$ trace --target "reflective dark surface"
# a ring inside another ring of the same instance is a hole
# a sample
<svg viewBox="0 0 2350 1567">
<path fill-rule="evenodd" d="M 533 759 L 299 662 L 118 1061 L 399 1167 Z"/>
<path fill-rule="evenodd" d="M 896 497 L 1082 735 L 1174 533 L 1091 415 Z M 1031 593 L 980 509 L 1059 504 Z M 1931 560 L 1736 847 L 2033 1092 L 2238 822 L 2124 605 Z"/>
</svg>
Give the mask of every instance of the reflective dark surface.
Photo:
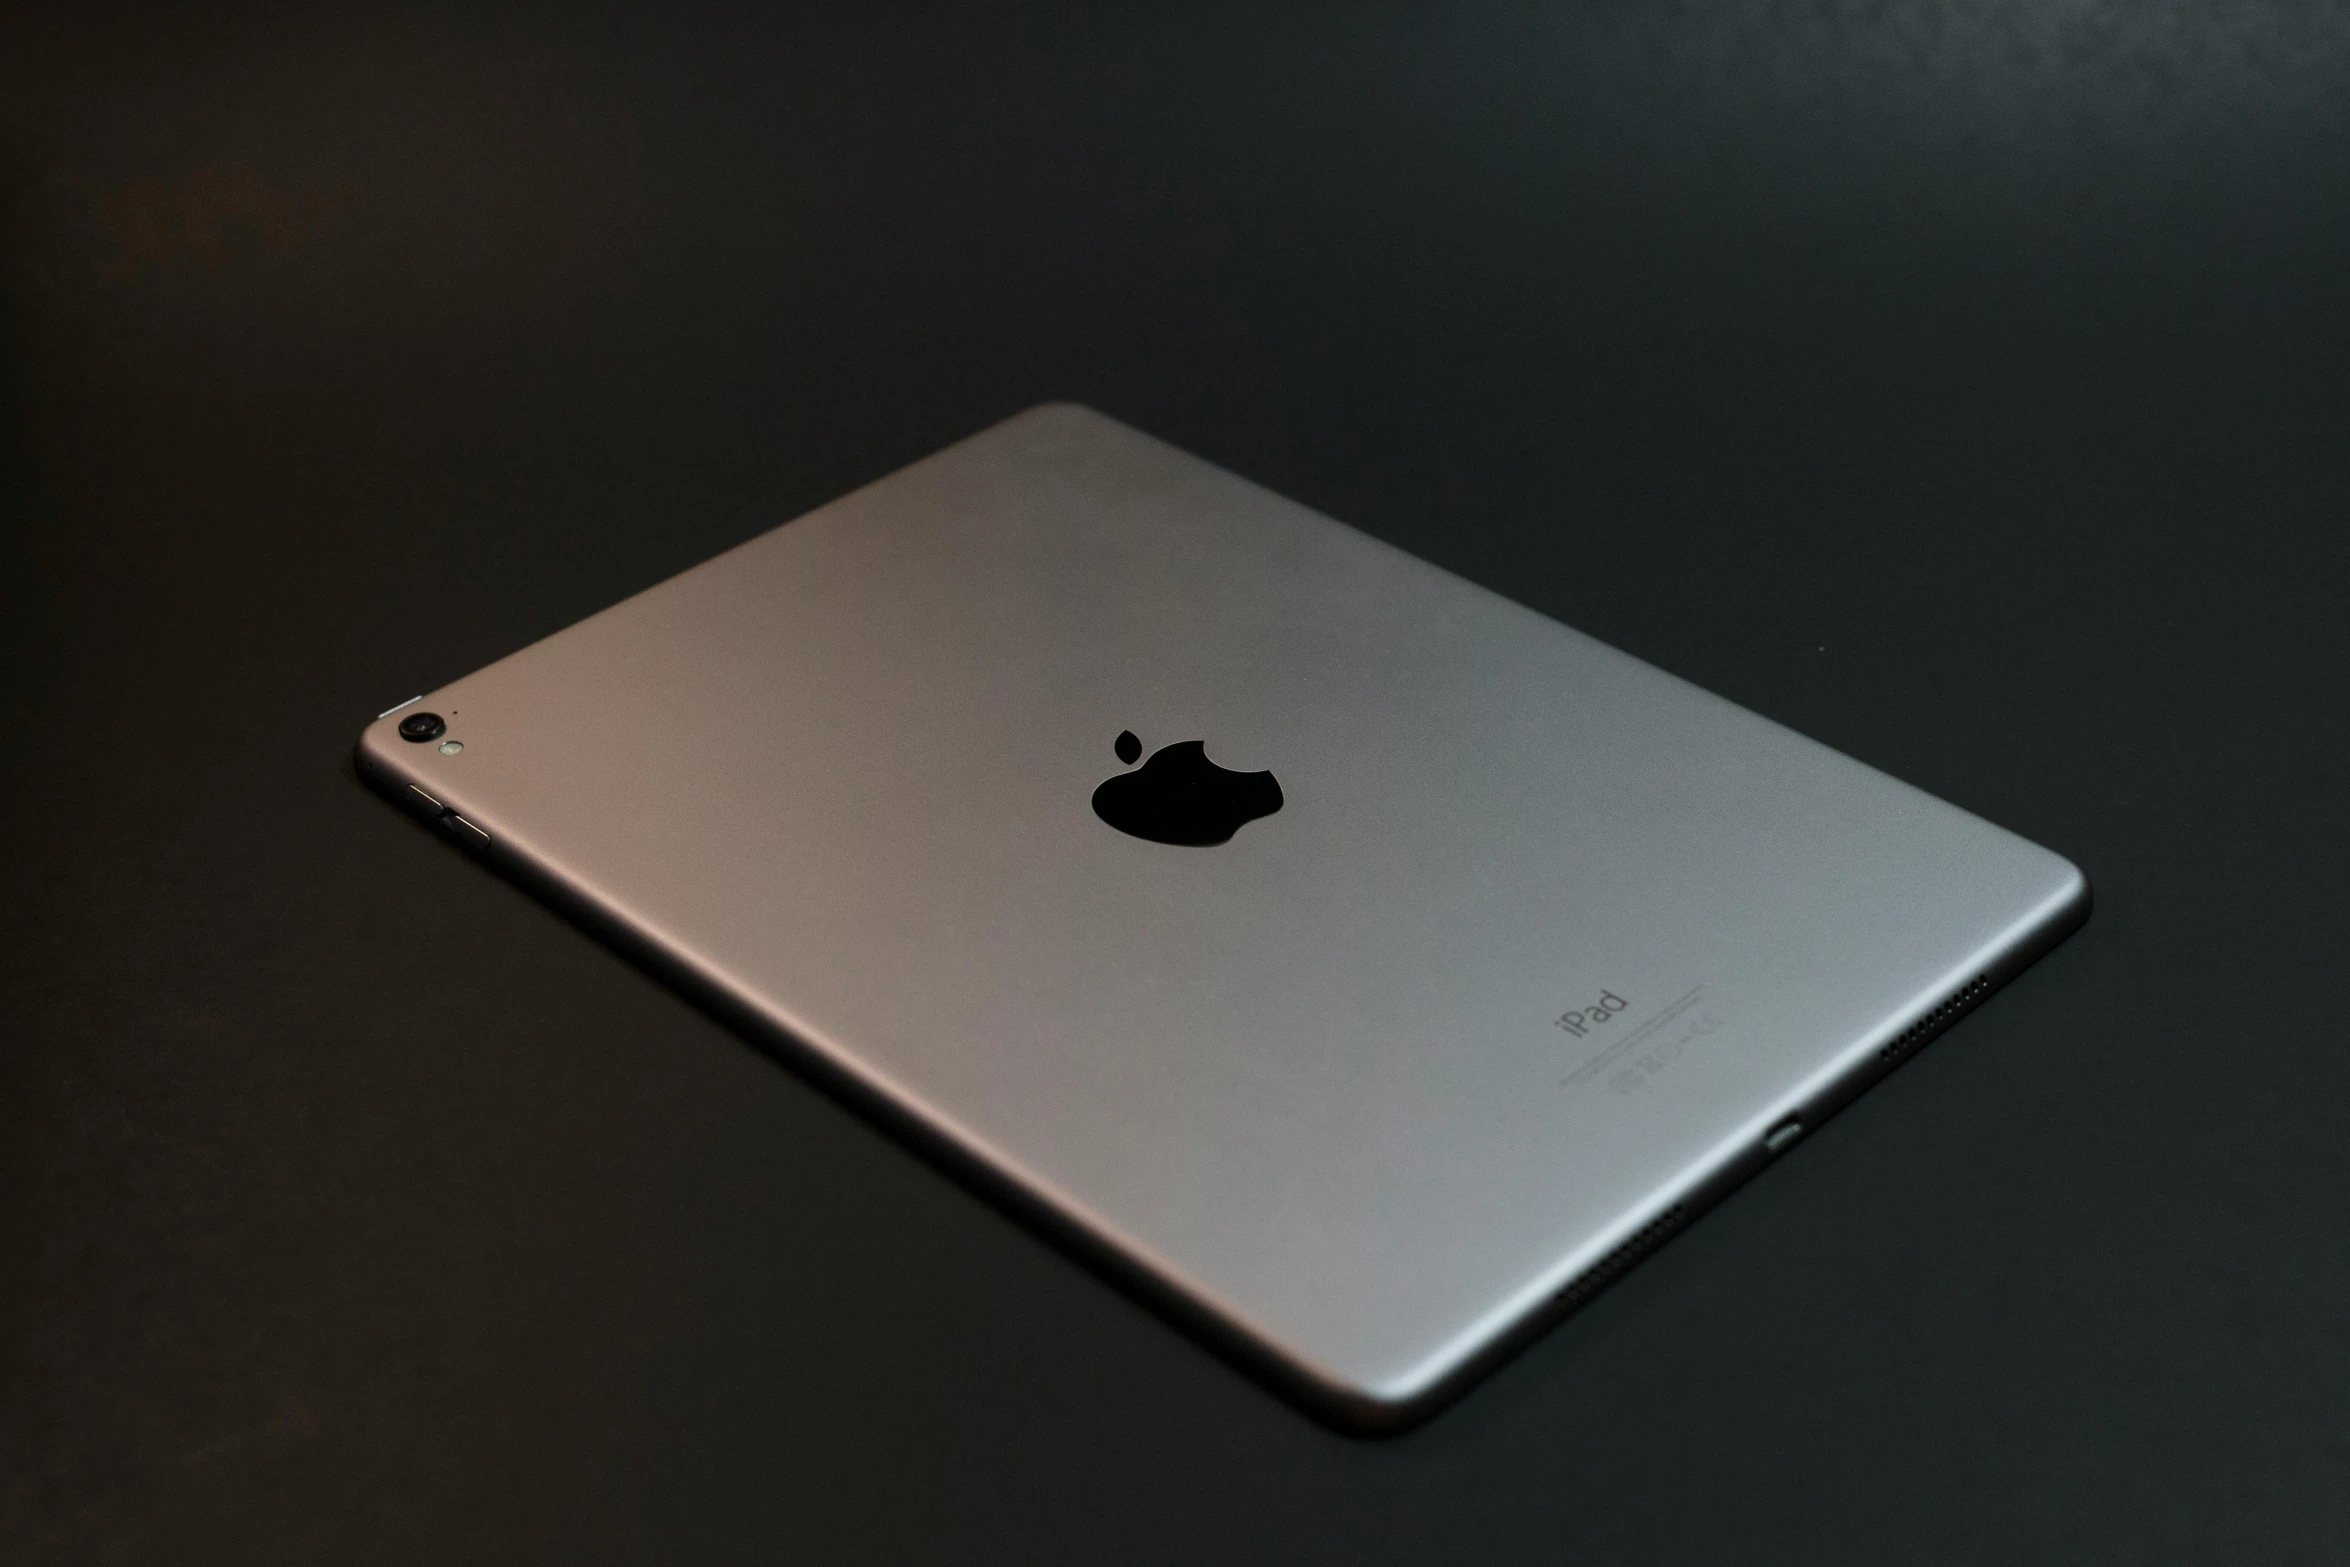
<svg viewBox="0 0 2350 1567">
<path fill-rule="evenodd" d="M 0 22 L 0 800 L 0 1560 L 34 1561 L 1136 1560 L 2332 1561 L 2349 1552 L 2350 1068 L 2338 1015 L 2350 544 L 2350 25 L 2341 6 L 1755 4 L 1289 11 L 454 13 L 348 6 Z M 1579 626 L 2065 852 L 2099 881 L 2087 931 L 1437 1423 L 1396 1443 L 1356 1444 L 1311 1425 L 355 784 L 344 755 L 366 717 L 1025 405 L 1082 400 Z"/>
</svg>

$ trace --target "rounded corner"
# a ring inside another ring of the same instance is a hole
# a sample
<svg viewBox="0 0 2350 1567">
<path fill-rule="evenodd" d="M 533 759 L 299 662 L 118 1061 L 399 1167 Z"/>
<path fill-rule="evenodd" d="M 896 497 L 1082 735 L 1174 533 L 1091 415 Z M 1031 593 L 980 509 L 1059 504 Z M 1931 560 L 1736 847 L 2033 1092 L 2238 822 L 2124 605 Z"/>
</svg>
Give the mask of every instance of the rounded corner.
<svg viewBox="0 0 2350 1567">
<path fill-rule="evenodd" d="M 1399 1437 L 1422 1425 L 1451 1400 L 1427 1388 L 1409 1393 L 1384 1392 L 1362 1385 L 1337 1385 L 1318 1381 L 1306 1392 L 1305 1405 L 1329 1426 L 1347 1436 L 1371 1441 Z"/>
<path fill-rule="evenodd" d="M 1054 399 L 1031 405 L 1003 421 L 1005 425 L 1065 430 L 1099 429 L 1117 426 L 1117 421 L 1093 407 L 1069 399 Z"/>
<path fill-rule="evenodd" d="M 2057 906 L 2057 922 L 2069 931 L 2085 924 L 2093 912 L 2095 904 L 2094 884 L 2086 871 L 2069 857 L 2058 855 L 2057 859 L 2062 869 L 2064 878 Z"/>
<path fill-rule="evenodd" d="M 377 732 L 385 722 L 381 717 L 365 724 L 354 738 L 352 752 L 355 761 L 364 772 L 371 766 L 381 766 L 381 759 L 375 748 Z"/>
</svg>

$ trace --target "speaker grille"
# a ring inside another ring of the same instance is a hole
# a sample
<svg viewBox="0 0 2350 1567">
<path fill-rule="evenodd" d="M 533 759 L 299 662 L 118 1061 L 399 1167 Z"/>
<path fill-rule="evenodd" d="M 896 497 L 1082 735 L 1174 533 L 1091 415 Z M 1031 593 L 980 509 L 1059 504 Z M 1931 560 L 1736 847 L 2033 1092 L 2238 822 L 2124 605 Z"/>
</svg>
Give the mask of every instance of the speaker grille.
<svg viewBox="0 0 2350 1567">
<path fill-rule="evenodd" d="M 1553 1306 L 1560 1312 L 1572 1310 L 1612 1282 L 1664 1239 L 1685 1215 L 1684 1205 L 1676 1203 L 1661 1212 L 1553 1296 Z"/>
<path fill-rule="evenodd" d="M 1880 1049 L 1877 1059 L 1888 1064 L 1897 1061 L 1927 1041 L 1988 993 L 1991 983 L 1988 975 L 1978 975 Z"/>
</svg>

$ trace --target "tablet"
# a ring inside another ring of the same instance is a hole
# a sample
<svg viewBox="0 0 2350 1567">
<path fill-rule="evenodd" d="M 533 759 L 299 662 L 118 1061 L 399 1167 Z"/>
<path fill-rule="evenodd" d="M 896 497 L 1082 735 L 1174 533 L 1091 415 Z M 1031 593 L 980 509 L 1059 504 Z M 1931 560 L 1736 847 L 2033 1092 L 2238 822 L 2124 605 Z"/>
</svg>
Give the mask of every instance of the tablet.
<svg viewBox="0 0 2350 1567">
<path fill-rule="evenodd" d="M 1061 404 L 1026 412 L 379 717 L 358 742 L 362 775 L 896 1126 L 1316 1409 L 1355 1427 L 1393 1427 L 1423 1413 L 1595 1289 L 2078 925 L 2090 906 L 2083 874 L 2057 855 L 1584 635 L 1096 413 Z"/>
</svg>

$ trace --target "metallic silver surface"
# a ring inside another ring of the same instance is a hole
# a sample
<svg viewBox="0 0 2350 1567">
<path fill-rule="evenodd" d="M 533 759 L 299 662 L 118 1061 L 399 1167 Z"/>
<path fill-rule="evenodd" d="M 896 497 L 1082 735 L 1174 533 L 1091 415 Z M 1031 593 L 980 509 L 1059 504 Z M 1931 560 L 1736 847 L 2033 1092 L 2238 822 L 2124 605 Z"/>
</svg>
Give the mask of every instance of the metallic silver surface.
<svg viewBox="0 0 2350 1567">
<path fill-rule="evenodd" d="M 1376 1424 L 1425 1408 L 1629 1237 L 1756 1163 L 1765 1134 L 1792 1115 L 1807 1124 L 1877 1067 L 1880 1050 L 1980 975 L 1999 980 L 2086 915 L 2082 875 L 2050 852 L 1457 578 L 1082 408 L 1037 408 L 426 696 L 462 753 L 402 743 L 389 715 L 363 732 L 362 765 L 396 794 L 416 788 L 489 835 L 495 857 L 541 879 L 1067 1220 L 1344 1416 Z M 1274 771 L 1287 803 L 1211 849 L 1145 842 L 1109 828 L 1088 807 L 1128 729 L 1150 749 L 1197 739 L 1224 768 Z"/>
</svg>

